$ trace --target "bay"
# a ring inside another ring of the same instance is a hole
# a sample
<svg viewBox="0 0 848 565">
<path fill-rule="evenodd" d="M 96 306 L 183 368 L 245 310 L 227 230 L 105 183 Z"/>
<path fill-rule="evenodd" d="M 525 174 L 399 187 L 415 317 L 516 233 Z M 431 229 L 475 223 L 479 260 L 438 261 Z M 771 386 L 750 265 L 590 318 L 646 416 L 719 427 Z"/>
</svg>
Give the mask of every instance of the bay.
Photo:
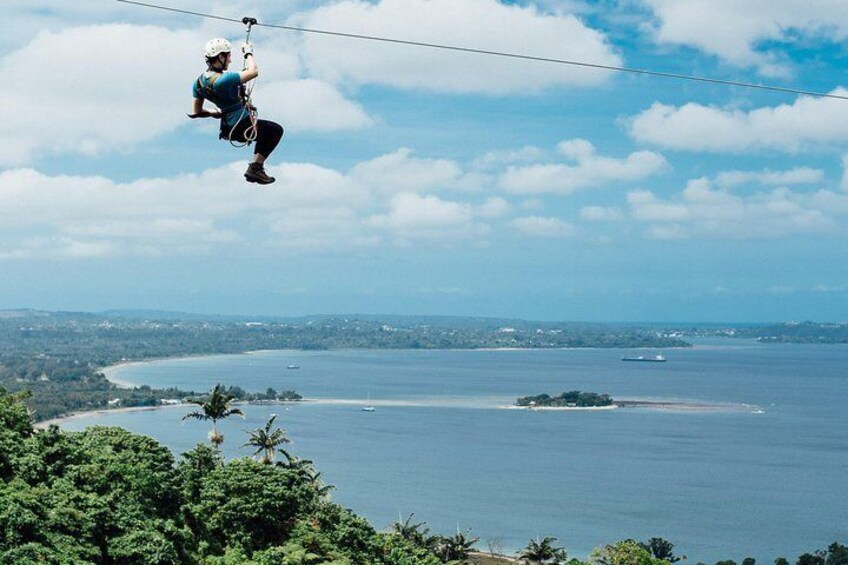
<svg viewBox="0 0 848 565">
<path fill-rule="evenodd" d="M 668 363 L 621 363 L 632 351 L 603 349 L 462 351 L 277 351 L 165 360 L 124 366 L 114 376 L 134 384 L 208 391 L 218 382 L 254 391 L 293 389 L 308 398 L 322 400 L 291 405 L 244 405 L 246 417 L 223 422 L 226 457 L 248 456 L 246 431 L 262 426 L 272 412 L 293 441 L 289 449 L 298 456 L 314 460 L 326 481 L 336 486 L 332 499 L 369 519 L 379 529 L 412 512 L 434 531 L 447 534 L 470 528 L 485 549 L 487 540 L 498 539 L 507 550 L 518 550 L 536 536 L 555 535 L 573 556 L 586 557 L 595 546 L 625 538 L 646 539 L 657 535 L 672 541 L 689 562 L 750 557 L 766 562 L 822 548 L 834 541 L 848 542 L 848 347 L 839 345 L 765 345 L 738 339 L 700 340 L 693 349 L 663 351 Z M 179 454 L 206 440 L 208 425 L 194 421 L 181 422 L 186 406 L 159 410 L 97 414 L 64 422 L 63 429 L 74 430 L 90 425 L 115 425 L 154 437 Z M 702 411 L 627 409 L 607 411 L 551 412 L 500 409 L 520 396 L 571 390 L 610 393 L 613 397 L 717 404 L 720 409 Z M 374 413 L 360 411 L 369 402 L 378 408 Z"/>
</svg>

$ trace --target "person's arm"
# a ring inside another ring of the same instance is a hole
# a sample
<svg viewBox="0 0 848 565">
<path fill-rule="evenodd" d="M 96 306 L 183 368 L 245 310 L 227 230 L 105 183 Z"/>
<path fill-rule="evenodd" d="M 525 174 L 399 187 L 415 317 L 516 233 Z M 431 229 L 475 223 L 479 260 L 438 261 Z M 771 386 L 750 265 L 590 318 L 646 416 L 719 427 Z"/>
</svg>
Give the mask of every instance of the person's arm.
<svg viewBox="0 0 848 565">
<path fill-rule="evenodd" d="M 254 58 L 252 45 L 246 42 L 242 47 L 242 51 L 244 54 L 247 68 L 239 73 L 241 83 L 245 83 L 259 76 L 259 71 Z"/>
<path fill-rule="evenodd" d="M 193 101 L 192 113 L 188 114 L 188 117 L 192 119 L 209 117 L 216 118 L 220 118 L 222 114 L 218 111 L 210 111 L 203 109 L 204 100 L 200 98 L 194 98 Z"/>
</svg>

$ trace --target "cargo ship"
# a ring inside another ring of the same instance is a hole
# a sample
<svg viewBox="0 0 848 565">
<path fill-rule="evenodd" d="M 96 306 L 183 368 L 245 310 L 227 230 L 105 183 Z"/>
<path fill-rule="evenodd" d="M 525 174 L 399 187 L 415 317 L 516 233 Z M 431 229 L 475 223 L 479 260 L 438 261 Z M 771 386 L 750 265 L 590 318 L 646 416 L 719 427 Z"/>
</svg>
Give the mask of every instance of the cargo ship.
<svg viewBox="0 0 848 565">
<path fill-rule="evenodd" d="M 660 354 L 653 356 L 645 356 L 623 357 L 621 361 L 642 362 L 666 362 L 667 360 L 665 356 Z"/>
</svg>

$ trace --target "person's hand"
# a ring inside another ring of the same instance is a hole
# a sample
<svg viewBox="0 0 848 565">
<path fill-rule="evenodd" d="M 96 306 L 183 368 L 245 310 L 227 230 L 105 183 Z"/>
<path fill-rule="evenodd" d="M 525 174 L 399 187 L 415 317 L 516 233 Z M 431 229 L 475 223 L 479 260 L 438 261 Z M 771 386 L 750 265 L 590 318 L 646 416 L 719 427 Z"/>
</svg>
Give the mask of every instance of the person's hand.
<svg viewBox="0 0 848 565">
<path fill-rule="evenodd" d="M 211 111 L 203 110 L 194 114 L 187 114 L 188 117 L 192 119 L 209 117 L 216 118 L 220 118 L 222 115 L 220 111 Z"/>
<path fill-rule="evenodd" d="M 246 42 L 242 45 L 242 51 L 245 56 L 249 55 L 253 55 L 253 47 L 250 43 Z"/>
</svg>

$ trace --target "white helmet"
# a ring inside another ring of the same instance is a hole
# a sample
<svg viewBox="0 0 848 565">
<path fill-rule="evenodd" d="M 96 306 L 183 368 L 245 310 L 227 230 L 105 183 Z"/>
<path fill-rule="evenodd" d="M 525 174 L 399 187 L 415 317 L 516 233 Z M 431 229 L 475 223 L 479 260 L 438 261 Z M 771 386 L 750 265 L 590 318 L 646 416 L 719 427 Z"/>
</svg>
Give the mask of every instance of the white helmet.
<svg viewBox="0 0 848 565">
<path fill-rule="evenodd" d="M 213 58 L 222 53 L 228 53 L 232 51 L 231 43 L 227 40 L 222 38 L 214 38 L 206 43 L 204 51 L 207 58 Z"/>
</svg>

